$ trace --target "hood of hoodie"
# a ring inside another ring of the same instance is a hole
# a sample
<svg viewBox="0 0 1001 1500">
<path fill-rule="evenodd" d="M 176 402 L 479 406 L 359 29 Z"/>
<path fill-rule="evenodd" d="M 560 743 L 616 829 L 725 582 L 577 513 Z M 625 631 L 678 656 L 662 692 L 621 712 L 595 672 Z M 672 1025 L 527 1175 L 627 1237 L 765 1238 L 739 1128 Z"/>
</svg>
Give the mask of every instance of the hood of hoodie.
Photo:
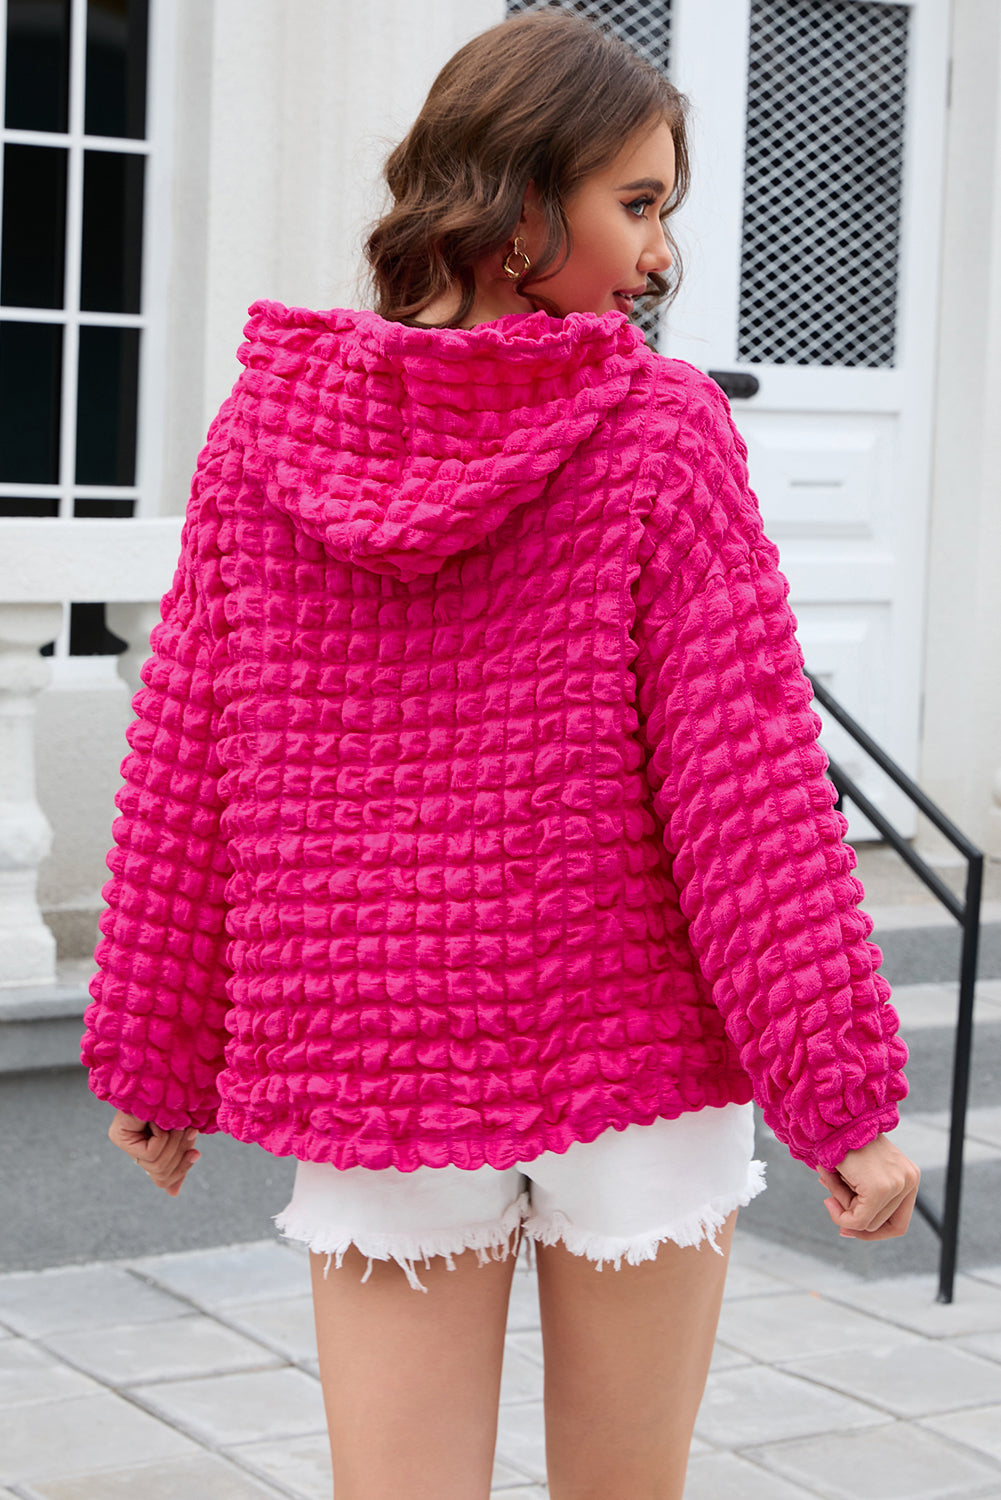
<svg viewBox="0 0 1001 1500">
<path fill-rule="evenodd" d="M 649 355 L 638 332 L 622 314 L 514 315 L 467 330 L 424 329 L 388 322 L 372 312 L 316 312 L 260 301 L 252 306 L 238 358 L 247 369 L 237 385 L 257 433 L 257 459 L 270 501 L 295 519 L 301 529 L 341 560 L 409 582 L 439 569 L 446 558 L 474 546 L 500 526 L 514 508 L 539 496 L 552 476 L 627 399 Z"/>
</svg>

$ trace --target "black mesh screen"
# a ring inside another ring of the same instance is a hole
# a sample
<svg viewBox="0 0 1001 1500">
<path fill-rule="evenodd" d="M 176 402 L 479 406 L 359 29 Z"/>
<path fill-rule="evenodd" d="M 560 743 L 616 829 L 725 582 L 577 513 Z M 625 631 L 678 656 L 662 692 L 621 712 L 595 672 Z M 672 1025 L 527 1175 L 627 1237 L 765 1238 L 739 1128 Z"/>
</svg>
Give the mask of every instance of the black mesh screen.
<svg viewBox="0 0 1001 1500">
<path fill-rule="evenodd" d="M 887 367 L 894 364 L 909 6 L 833 0 L 752 0 L 748 86 L 747 134 L 738 357 L 744 361 L 816 365 Z"/>
</svg>

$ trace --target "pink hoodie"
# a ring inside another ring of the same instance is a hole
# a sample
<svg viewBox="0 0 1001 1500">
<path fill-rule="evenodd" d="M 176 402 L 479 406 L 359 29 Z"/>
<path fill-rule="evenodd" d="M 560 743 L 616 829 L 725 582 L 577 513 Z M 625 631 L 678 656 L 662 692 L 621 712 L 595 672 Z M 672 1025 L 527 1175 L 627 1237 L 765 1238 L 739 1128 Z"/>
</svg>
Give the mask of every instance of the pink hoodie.
<svg viewBox="0 0 1001 1500">
<path fill-rule="evenodd" d="M 613 1129 L 754 1096 L 795 1157 L 829 1167 L 896 1123 L 906 1055 L 843 838 L 781 573 L 746 480 L 745 451 L 719 389 L 693 368 L 653 355 L 621 314 L 511 317 L 464 332 L 408 328 L 368 313 L 308 311 L 255 303 L 239 358 L 246 367 L 212 427 L 194 479 L 179 565 L 135 703 L 83 1052 L 97 1095 L 161 1126 L 223 1130 L 275 1152 L 347 1167 L 507 1166 Z"/>
</svg>

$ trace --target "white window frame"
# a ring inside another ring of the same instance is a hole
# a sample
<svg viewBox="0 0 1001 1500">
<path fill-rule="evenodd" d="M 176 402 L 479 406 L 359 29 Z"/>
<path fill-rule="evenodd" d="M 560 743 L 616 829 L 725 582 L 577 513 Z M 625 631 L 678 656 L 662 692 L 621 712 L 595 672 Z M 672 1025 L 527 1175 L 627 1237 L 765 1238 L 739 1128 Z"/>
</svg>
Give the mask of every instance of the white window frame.
<svg viewBox="0 0 1001 1500">
<path fill-rule="evenodd" d="M 67 129 L 65 133 L 5 128 L 5 104 L 7 3 L 0 0 L 0 191 L 2 195 L 3 148 L 7 143 L 64 148 L 67 152 L 67 186 L 63 307 L 56 308 L 1 307 L 0 320 L 63 326 L 58 480 L 53 485 L 0 481 L 0 497 L 57 499 L 59 519 L 72 518 L 74 497 L 133 499 L 136 517 L 159 515 L 165 426 L 167 295 L 171 234 L 171 175 L 172 97 L 175 72 L 176 7 L 167 0 L 149 0 L 146 94 L 146 133 L 143 139 L 88 136 L 84 131 L 87 0 L 70 0 L 70 56 Z M 80 310 L 83 211 L 84 153 L 90 150 L 145 157 L 140 309 L 138 314 L 92 312 Z M 90 326 L 140 329 L 137 420 L 136 482 L 132 486 L 75 484 L 77 427 L 78 360 L 80 328 Z M 54 649 L 60 678 L 79 660 L 86 676 L 88 659 L 69 656 L 69 602 L 64 605 L 62 628 Z"/>
</svg>

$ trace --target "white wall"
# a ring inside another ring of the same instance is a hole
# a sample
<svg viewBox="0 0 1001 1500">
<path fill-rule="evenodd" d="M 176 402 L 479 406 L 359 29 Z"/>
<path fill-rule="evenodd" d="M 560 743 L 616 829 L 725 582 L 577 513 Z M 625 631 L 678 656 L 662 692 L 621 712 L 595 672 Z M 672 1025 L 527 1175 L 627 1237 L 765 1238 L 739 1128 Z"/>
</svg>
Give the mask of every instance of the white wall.
<svg viewBox="0 0 1001 1500">
<path fill-rule="evenodd" d="M 953 62 L 943 235 L 943 265 L 926 644 L 925 703 L 921 781 L 930 794 L 970 837 L 1001 857 L 1001 415 L 1001 21 L 997 0 L 954 0 L 952 52 Z M 921 840 L 931 850 L 942 846 L 926 827 Z"/>
<path fill-rule="evenodd" d="M 406 0 L 294 0 L 214 0 L 213 69 L 209 179 L 204 415 L 207 420 L 230 387 L 235 369 L 233 356 L 248 303 L 261 296 L 305 306 L 358 305 L 361 245 L 366 222 L 377 214 L 382 198 L 378 177 L 385 154 L 408 129 L 436 72 L 460 44 L 504 16 L 503 0 L 438 0 L 432 5 Z"/>
<path fill-rule="evenodd" d="M 363 6 L 339 0 L 176 0 L 177 24 L 168 432 L 163 509 L 179 512 L 186 504 L 189 476 L 206 428 L 238 372 L 235 356 L 249 304 L 260 297 L 306 306 L 361 305 L 362 244 L 366 227 L 382 204 L 381 167 L 386 154 L 408 129 L 436 72 L 460 44 L 504 18 L 504 0 L 370 0 Z"/>
</svg>

